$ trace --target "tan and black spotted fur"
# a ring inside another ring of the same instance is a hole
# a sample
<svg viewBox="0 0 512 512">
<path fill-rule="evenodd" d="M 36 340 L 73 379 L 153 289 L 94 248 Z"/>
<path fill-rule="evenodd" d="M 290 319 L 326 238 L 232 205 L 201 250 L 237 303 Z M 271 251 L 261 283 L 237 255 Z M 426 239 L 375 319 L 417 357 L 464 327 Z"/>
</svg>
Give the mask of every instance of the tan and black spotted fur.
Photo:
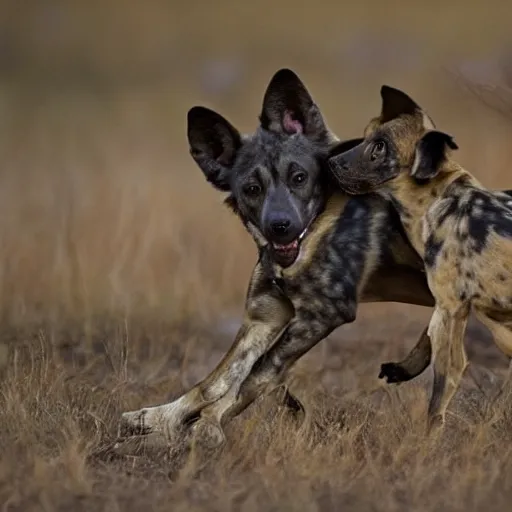
<svg viewBox="0 0 512 512">
<path fill-rule="evenodd" d="M 284 69 L 276 73 L 265 92 L 259 127 L 253 135 L 242 136 L 223 116 L 203 107 L 194 107 L 188 113 L 188 138 L 192 155 L 208 181 L 219 190 L 228 193 L 227 204 L 235 211 L 255 240 L 259 251 L 259 260 L 253 272 L 247 294 L 244 320 L 231 349 L 210 375 L 178 399 L 168 404 L 124 413 L 120 433 L 154 435 L 169 443 L 176 439 L 184 426 L 193 424 L 193 430 L 206 432 L 216 440 L 223 441 L 222 424 L 239 413 L 260 395 L 279 385 L 294 362 L 336 328 L 355 319 L 358 302 L 392 301 L 429 306 L 434 305 L 423 271 L 423 264 L 404 236 L 398 217 L 389 203 L 378 196 L 351 198 L 330 183 L 325 163 L 328 152 L 338 141 L 328 128 L 318 108 L 303 84 L 292 71 Z M 421 373 L 429 364 L 431 352 L 430 342 L 425 329 L 414 351 L 403 362 L 382 364 L 381 376 L 392 382 L 405 381 Z M 300 408 L 300 402 L 287 393 L 288 403 Z M 363 139 L 344 142 L 344 148 L 351 147 Z"/>
<path fill-rule="evenodd" d="M 507 356 L 512 356 L 512 202 L 509 195 L 489 191 L 469 172 L 452 159 L 450 153 L 458 148 L 451 136 L 436 129 L 431 119 L 414 101 L 401 91 L 384 85 L 381 90 L 382 102 L 381 115 L 371 121 L 365 132 L 365 141 L 348 150 L 334 150 L 328 166 L 345 192 L 357 195 L 378 192 L 395 205 L 410 242 L 424 261 L 429 285 L 436 302 L 428 331 L 432 341 L 434 365 L 434 384 L 429 409 L 429 427 L 443 425 L 446 410 L 460 382 L 467 363 L 463 340 L 469 315 L 472 310 L 479 320 L 490 329 L 497 344 Z"/>
</svg>

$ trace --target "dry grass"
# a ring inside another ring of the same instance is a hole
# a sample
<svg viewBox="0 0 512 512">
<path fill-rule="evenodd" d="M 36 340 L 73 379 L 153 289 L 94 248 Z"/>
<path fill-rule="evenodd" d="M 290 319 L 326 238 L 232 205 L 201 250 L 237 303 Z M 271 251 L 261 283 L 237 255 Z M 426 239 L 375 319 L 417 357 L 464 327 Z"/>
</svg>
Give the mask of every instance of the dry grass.
<svg viewBox="0 0 512 512">
<path fill-rule="evenodd" d="M 175 396 L 207 374 L 230 345 L 243 305 L 246 283 L 256 255 L 252 242 L 237 221 L 220 204 L 222 199 L 206 184 L 187 153 L 184 119 L 193 104 L 206 104 L 221 111 L 243 130 L 253 130 L 265 85 L 278 67 L 291 66 L 304 78 L 339 136 L 356 136 L 378 107 L 378 88 L 382 82 L 403 88 L 424 104 L 440 126 L 457 136 L 461 159 L 490 187 L 509 187 L 511 122 L 479 104 L 445 73 L 441 67 L 480 59 L 488 64 L 505 49 L 511 9 L 502 1 L 431 3 L 404 10 L 398 2 L 368 2 L 339 7 L 327 2 L 298 8 L 296 3 L 263 1 L 231 7 L 229 1 L 203 2 L 38 1 L 0 5 L 0 320 L 0 502 L 5 510 L 270 510 L 508 510 L 512 497 L 511 416 L 512 394 L 490 408 L 489 396 L 499 383 L 506 361 L 479 330 L 474 330 L 468 345 L 476 376 L 467 378 L 454 404 L 445 436 L 427 443 L 422 434 L 430 374 L 391 391 L 376 387 L 379 362 L 402 356 L 415 341 L 430 311 L 405 305 L 364 305 L 356 323 L 341 329 L 307 355 L 295 371 L 290 386 L 308 406 L 309 414 L 301 426 L 270 396 L 258 402 L 227 428 L 229 444 L 203 467 L 192 455 L 180 473 L 178 460 L 115 457 L 110 450 L 120 412 Z M 491 68 L 484 79 L 498 81 Z"/>
</svg>

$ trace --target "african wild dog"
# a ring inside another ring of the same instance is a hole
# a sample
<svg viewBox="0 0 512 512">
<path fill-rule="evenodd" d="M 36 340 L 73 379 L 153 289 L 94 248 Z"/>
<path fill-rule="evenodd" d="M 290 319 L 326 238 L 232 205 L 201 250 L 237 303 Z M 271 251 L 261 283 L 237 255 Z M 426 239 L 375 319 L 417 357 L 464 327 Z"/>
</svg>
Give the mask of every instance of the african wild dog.
<svg viewBox="0 0 512 512">
<path fill-rule="evenodd" d="M 428 330 L 432 343 L 434 366 L 433 390 L 428 413 L 428 430 L 443 425 L 446 410 L 461 381 L 467 362 L 463 341 L 470 310 L 491 331 L 497 344 L 507 356 L 512 356 L 512 202 L 509 195 L 489 191 L 473 176 L 451 158 L 450 153 L 458 148 L 452 137 L 436 129 L 430 117 L 406 93 L 384 85 L 381 89 L 382 107 L 380 116 L 369 122 L 363 142 L 347 151 L 342 147 L 334 151 L 327 164 L 343 190 L 358 197 L 376 191 L 394 204 L 410 241 L 424 261 L 429 285 L 436 302 Z"/>
<path fill-rule="evenodd" d="M 245 317 L 231 349 L 209 376 L 173 402 L 123 414 L 119 435 L 149 435 L 152 443 L 177 441 L 190 424 L 193 432 L 210 435 L 214 443 L 224 439 L 221 425 L 242 411 L 261 394 L 278 386 L 293 363 L 337 327 L 355 319 L 358 302 L 391 301 L 429 306 L 434 304 L 423 271 L 423 263 L 406 240 L 397 216 L 387 202 L 378 197 L 350 198 L 329 182 L 329 173 L 323 168 L 329 149 L 338 143 L 304 85 L 292 71 L 284 69 L 274 75 L 265 93 L 259 127 L 253 135 L 243 136 L 223 117 L 207 108 L 195 107 L 188 112 L 188 137 L 191 154 L 209 182 L 220 191 L 228 193 L 227 204 L 240 218 L 254 239 L 259 251 L 259 258 L 252 275 L 247 295 Z M 407 380 L 422 372 L 430 361 L 430 342 L 425 329 L 416 348 L 404 362 L 388 364 L 381 373 L 391 381 Z M 287 393 L 288 401 L 300 408 L 300 403 Z M 344 142 L 344 147 L 351 147 L 363 139 Z"/>
</svg>

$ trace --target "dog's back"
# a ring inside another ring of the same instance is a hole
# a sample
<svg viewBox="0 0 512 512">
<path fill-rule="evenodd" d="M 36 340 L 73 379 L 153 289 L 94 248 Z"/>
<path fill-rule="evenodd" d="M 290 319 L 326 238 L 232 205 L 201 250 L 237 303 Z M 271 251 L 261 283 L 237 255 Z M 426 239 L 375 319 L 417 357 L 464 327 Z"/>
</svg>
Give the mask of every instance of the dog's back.
<svg viewBox="0 0 512 512">
<path fill-rule="evenodd" d="M 431 286 L 442 288 L 445 299 L 450 300 L 449 289 L 455 301 L 470 301 L 473 306 L 487 312 L 512 310 L 512 202 L 506 194 L 492 192 L 474 184 L 474 179 L 467 173 L 456 179 L 430 207 L 425 217 L 424 227 L 425 249 L 425 261 L 427 266 L 435 266 L 435 272 L 431 281 Z"/>
</svg>

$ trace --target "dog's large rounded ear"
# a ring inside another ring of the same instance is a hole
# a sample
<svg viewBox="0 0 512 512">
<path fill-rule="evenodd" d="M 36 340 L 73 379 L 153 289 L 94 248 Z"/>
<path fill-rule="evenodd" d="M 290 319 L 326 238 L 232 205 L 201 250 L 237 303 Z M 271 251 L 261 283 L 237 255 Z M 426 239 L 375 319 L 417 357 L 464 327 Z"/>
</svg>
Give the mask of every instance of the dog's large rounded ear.
<svg viewBox="0 0 512 512">
<path fill-rule="evenodd" d="M 243 143 L 239 132 L 224 118 L 219 114 L 205 107 L 196 106 L 189 110 L 187 117 L 187 131 L 190 153 L 204 174 L 207 180 L 215 187 L 223 191 L 230 191 L 230 176 L 237 152 Z"/>
<path fill-rule="evenodd" d="M 450 151 L 459 149 L 452 136 L 442 132 L 433 130 L 426 133 L 417 144 L 415 152 L 415 158 L 410 173 L 412 177 L 421 180 L 428 180 L 434 178 L 439 172 L 443 164 L 447 159 Z"/>
<path fill-rule="evenodd" d="M 334 138 L 330 133 L 321 113 L 304 84 L 294 72 L 285 68 L 278 71 L 271 80 L 264 95 L 262 111 L 260 115 L 260 122 L 262 127 L 267 130 L 291 135 L 301 133 L 317 142 L 331 142 Z"/>
<path fill-rule="evenodd" d="M 382 100 L 381 114 L 379 120 L 381 124 L 392 120 L 402 115 L 413 115 L 418 117 L 425 129 L 430 130 L 436 129 L 433 121 L 423 109 L 411 98 L 407 94 L 400 90 L 386 85 L 383 85 L 380 92 Z"/>
<path fill-rule="evenodd" d="M 380 121 L 384 123 L 394 119 L 402 115 L 413 115 L 422 110 L 421 109 L 418 104 L 407 95 L 407 94 L 400 90 L 383 84 L 380 91 L 382 102 Z"/>
</svg>

